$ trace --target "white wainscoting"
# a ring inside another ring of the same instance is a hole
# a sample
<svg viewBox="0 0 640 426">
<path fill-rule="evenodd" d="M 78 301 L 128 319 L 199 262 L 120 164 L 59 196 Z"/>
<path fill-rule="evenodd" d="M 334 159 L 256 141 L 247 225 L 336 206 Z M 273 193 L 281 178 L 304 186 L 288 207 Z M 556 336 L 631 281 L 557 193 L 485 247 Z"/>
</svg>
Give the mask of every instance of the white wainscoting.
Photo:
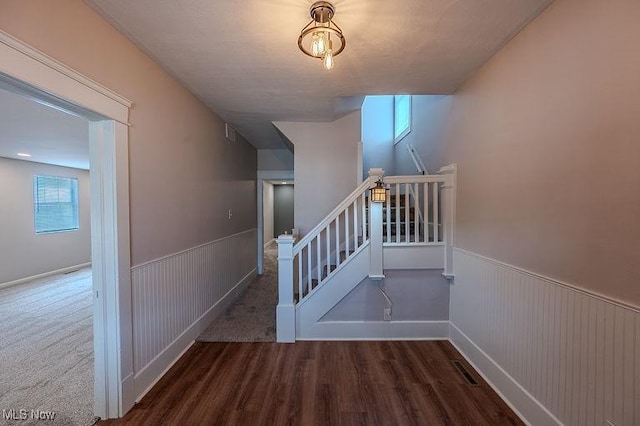
<svg viewBox="0 0 640 426">
<path fill-rule="evenodd" d="M 230 305 L 256 274 L 256 228 L 224 238 L 140 265 L 132 267 L 134 364 L 136 397 L 140 398 L 164 373 L 193 342 L 209 323 Z"/>
<path fill-rule="evenodd" d="M 640 425 L 640 313 L 638 309 L 570 286 L 457 248 L 454 253 L 455 280 L 451 290 L 450 338 L 456 346 L 530 424 L 605 425 Z"/>
</svg>

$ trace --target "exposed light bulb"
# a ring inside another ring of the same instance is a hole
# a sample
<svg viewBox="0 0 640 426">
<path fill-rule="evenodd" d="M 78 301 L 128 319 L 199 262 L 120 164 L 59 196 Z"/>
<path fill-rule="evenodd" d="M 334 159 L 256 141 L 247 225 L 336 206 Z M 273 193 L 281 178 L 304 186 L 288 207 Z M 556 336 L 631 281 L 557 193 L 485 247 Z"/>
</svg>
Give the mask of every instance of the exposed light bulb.
<svg viewBox="0 0 640 426">
<path fill-rule="evenodd" d="M 332 69 L 334 65 L 334 61 L 333 57 L 332 50 L 327 50 L 323 58 L 323 64 L 324 68 L 328 70 Z"/>
<path fill-rule="evenodd" d="M 321 57 L 325 53 L 327 49 L 324 34 L 324 32 L 314 32 L 312 36 L 313 41 L 312 42 L 312 46 L 311 51 L 314 56 Z"/>
</svg>

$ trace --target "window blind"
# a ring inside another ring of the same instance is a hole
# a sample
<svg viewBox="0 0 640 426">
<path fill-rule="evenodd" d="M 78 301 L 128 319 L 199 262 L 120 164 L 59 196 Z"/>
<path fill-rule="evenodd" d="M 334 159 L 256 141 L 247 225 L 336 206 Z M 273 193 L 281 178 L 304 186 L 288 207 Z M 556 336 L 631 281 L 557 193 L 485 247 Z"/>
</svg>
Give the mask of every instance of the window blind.
<svg viewBox="0 0 640 426">
<path fill-rule="evenodd" d="M 394 98 L 394 141 L 397 142 L 410 132 L 411 118 L 411 95 L 396 95 Z"/>
<path fill-rule="evenodd" d="M 34 175 L 34 221 L 36 234 L 45 233 L 66 231 L 79 229 L 78 212 L 78 182 L 76 178 L 72 178 Z"/>
</svg>

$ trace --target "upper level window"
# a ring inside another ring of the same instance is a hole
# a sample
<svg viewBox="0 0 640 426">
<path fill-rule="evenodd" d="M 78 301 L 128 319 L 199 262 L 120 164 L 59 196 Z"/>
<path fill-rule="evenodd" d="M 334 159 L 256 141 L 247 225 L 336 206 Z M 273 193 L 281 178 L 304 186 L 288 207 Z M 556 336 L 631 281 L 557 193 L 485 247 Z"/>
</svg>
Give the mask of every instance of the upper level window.
<svg viewBox="0 0 640 426">
<path fill-rule="evenodd" d="M 411 130 L 411 95 L 394 95 L 394 143 L 398 142 L 408 134 Z"/>
<path fill-rule="evenodd" d="M 34 221 L 36 234 L 75 230 L 79 230 L 78 211 L 78 182 L 76 178 L 72 178 L 34 175 Z"/>
</svg>

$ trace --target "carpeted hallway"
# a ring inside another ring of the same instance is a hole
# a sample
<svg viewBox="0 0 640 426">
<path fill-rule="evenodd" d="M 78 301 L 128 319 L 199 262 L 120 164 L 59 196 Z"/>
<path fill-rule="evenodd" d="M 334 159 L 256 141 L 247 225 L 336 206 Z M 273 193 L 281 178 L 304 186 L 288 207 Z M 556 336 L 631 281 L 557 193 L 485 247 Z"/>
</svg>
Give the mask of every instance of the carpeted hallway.
<svg viewBox="0 0 640 426">
<path fill-rule="evenodd" d="M 0 424 L 14 424 L 91 425 L 93 421 L 93 371 L 94 366 L 93 347 L 93 326 L 92 321 L 93 309 L 91 268 L 87 268 L 70 273 L 54 276 L 0 290 L 0 333 L 2 344 L 0 348 L 0 410 L 6 410 L 0 419 Z M 55 411 L 54 421 L 8 420 L 9 410 L 16 410 L 15 417 L 20 417 L 21 408 L 31 417 L 31 410 Z"/>
<path fill-rule="evenodd" d="M 276 307 L 278 302 L 277 287 L 277 244 L 272 244 L 265 249 L 263 275 L 256 277 L 248 286 L 244 293 L 229 307 L 225 313 L 215 320 L 199 337 L 196 341 L 205 342 L 275 342 L 275 325 Z"/>
</svg>

